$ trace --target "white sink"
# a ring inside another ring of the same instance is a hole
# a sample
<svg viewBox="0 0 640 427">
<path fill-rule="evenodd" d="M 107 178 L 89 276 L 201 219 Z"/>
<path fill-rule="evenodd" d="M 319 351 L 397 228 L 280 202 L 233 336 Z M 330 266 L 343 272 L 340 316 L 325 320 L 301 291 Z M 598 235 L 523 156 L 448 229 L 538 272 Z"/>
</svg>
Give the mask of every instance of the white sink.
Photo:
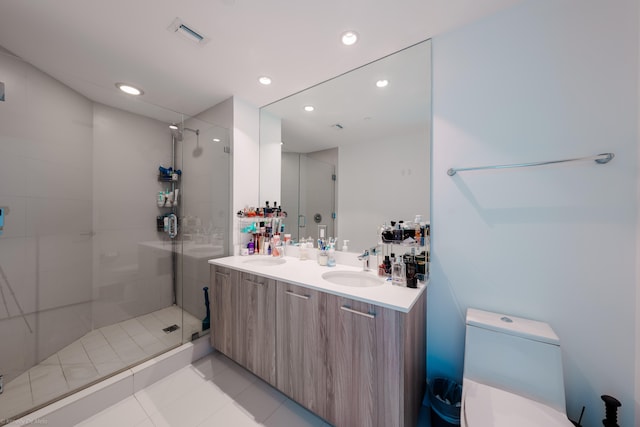
<svg viewBox="0 0 640 427">
<path fill-rule="evenodd" d="M 287 261 L 283 258 L 280 258 L 264 256 L 256 256 L 248 259 L 244 261 L 244 263 L 259 266 L 271 266 L 284 264 Z"/>
<path fill-rule="evenodd" d="M 345 286 L 358 287 L 369 287 L 380 286 L 384 284 L 384 280 L 375 276 L 370 273 L 354 271 L 330 271 L 322 274 L 322 278 L 334 284 Z"/>
</svg>

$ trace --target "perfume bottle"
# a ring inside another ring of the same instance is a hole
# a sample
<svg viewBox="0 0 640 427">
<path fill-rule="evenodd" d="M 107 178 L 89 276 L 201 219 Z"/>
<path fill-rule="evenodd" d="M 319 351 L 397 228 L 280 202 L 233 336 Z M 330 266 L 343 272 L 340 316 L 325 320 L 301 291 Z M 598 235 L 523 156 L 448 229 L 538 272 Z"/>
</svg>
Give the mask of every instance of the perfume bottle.
<svg viewBox="0 0 640 427">
<path fill-rule="evenodd" d="M 406 272 L 405 265 L 401 256 L 398 256 L 392 266 L 392 284 L 400 286 L 406 286 Z"/>
</svg>

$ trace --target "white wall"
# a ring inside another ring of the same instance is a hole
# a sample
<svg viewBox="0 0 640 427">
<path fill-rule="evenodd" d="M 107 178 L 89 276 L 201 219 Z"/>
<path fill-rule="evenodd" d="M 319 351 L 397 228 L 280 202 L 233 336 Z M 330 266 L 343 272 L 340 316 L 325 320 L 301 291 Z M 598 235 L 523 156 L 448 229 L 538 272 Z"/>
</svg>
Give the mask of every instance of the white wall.
<svg viewBox="0 0 640 427">
<path fill-rule="evenodd" d="M 91 238 L 85 234 L 91 231 L 92 205 L 91 171 L 92 149 L 92 109 L 90 101 L 35 68 L 0 49 L 0 80 L 5 83 L 6 101 L 0 103 L 0 206 L 9 208 L 0 242 L 0 264 L 30 325 L 31 333 L 27 327 L 5 281 L 0 279 L 8 310 L 0 302 L 0 370 L 7 382 L 91 329 Z"/>
<path fill-rule="evenodd" d="M 236 212 L 247 206 L 258 206 L 259 198 L 259 170 L 260 164 L 259 127 L 260 119 L 259 108 L 248 103 L 234 96 L 233 101 L 232 166 L 233 185 L 232 196 L 232 205 L 233 225 L 232 229 L 235 255 L 239 250 L 239 245 L 244 244 L 243 237 L 239 231 L 239 227 Z"/>
<path fill-rule="evenodd" d="M 530 2 L 433 39 L 433 261 L 428 310 L 428 376 L 446 375 L 461 379 L 462 371 L 465 308 L 474 307 L 543 320 L 551 323 L 562 342 L 568 415 L 577 419 L 582 405 L 587 406 L 583 426 L 599 426 L 604 415 L 600 394 L 610 394 L 622 400 L 620 425 L 634 426 L 634 374 L 636 354 L 636 250 L 638 138 L 638 8 L 636 0 L 617 1 L 615 5 L 597 0 L 555 2 Z M 502 164 L 585 156 L 612 151 L 617 157 L 604 167 L 591 162 L 533 168 L 461 173 L 451 178 L 445 173 L 449 167 Z"/>
<path fill-rule="evenodd" d="M 281 158 L 282 148 L 281 143 L 282 139 L 281 134 L 281 119 L 266 111 L 260 112 L 260 139 L 259 144 L 260 166 L 260 205 L 263 206 L 268 200 L 273 207 L 273 201 L 281 203 L 282 201 L 281 190 Z"/>
</svg>

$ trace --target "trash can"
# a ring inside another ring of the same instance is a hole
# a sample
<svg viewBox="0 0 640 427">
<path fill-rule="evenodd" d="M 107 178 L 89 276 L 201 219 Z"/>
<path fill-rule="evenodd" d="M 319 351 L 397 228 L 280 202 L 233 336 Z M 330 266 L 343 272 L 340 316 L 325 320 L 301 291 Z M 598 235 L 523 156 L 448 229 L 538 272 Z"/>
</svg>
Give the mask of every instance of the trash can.
<svg viewBox="0 0 640 427">
<path fill-rule="evenodd" d="M 454 381 L 444 378 L 434 378 L 428 384 L 428 390 L 431 408 L 431 417 L 432 427 L 447 427 L 460 425 L 460 411 L 462 391 L 462 386 Z"/>
</svg>

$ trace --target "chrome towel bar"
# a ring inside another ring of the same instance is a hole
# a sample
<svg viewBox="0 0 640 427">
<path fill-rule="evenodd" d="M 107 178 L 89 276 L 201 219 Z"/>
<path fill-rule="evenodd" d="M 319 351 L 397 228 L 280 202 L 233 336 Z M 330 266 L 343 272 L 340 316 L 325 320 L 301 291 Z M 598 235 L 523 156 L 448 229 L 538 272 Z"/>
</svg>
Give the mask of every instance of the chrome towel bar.
<svg viewBox="0 0 640 427">
<path fill-rule="evenodd" d="M 594 156 L 559 160 L 525 163 L 500 165 L 460 168 L 451 168 L 446 172 L 450 176 L 454 176 L 457 172 L 479 170 L 513 168 L 539 166 L 569 162 L 580 161 L 593 160 L 598 164 L 606 164 L 614 158 L 614 153 L 603 153 Z"/>
</svg>

